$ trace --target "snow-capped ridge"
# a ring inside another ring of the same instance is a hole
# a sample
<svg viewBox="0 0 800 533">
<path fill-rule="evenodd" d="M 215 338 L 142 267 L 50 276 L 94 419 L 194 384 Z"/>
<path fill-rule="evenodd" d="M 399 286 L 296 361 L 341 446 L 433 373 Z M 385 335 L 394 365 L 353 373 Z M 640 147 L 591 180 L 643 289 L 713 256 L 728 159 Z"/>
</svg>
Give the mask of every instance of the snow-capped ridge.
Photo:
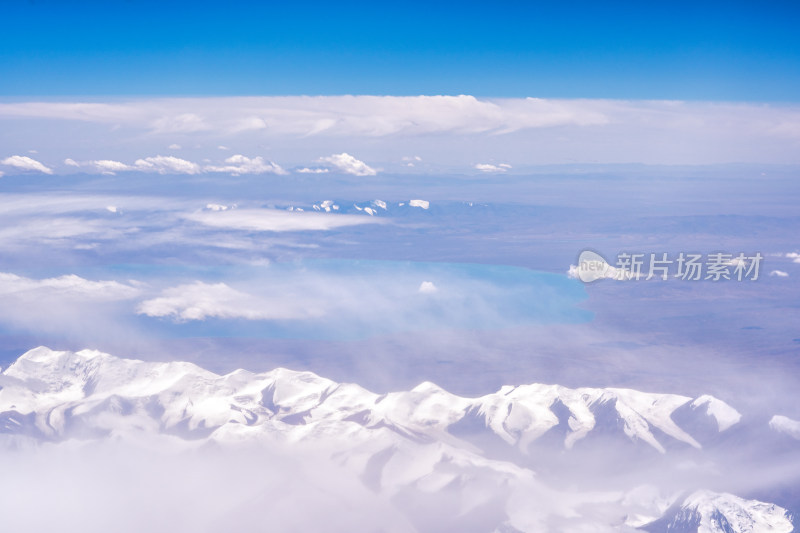
<svg viewBox="0 0 800 533">
<path fill-rule="evenodd" d="M 111 396 L 121 398 L 138 417 L 154 419 L 157 428 L 206 428 L 210 433 L 229 423 L 258 426 L 279 421 L 295 425 L 339 425 L 356 422 L 367 428 L 390 427 L 404 434 L 433 441 L 453 438 L 450 427 L 463 426 L 467 419 L 475 420 L 477 431 L 490 432 L 524 453 L 544 435 L 559 427 L 563 448 L 571 449 L 598 429 L 611 431 L 620 437 L 666 454 L 665 439 L 700 449 L 701 445 L 671 418 L 676 409 L 685 405 L 706 406 L 715 414 L 720 427 L 726 429 L 733 424 L 735 409 L 709 396 L 693 398 L 677 395 L 642 392 L 630 389 L 569 388 L 557 385 L 533 384 L 503 387 L 496 392 L 474 398 L 460 397 L 427 380 L 410 390 L 379 395 L 353 384 L 340 384 L 311 372 L 278 368 L 259 374 L 240 369 L 221 376 L 188 362 L 148 362 L 132 359 L 122 359 L 94 350 L 70 352 L 38 347 L 24 354 L 2 374 L 19 380 L 19 384 L 0 391 L 0 413 L 10 410 L 36 414 L 39 425 L 54 436 L 69 436 L 68 426 L 42 422 L 56 412 L 92 418 L 97 410 L 112 412 L 102 416 L 105 424 L 130 416 L 106 403 Z"/>
<path fill-rule="evenodd" d="M 569 513 L 582 513 L 580 501 L 614 507 L 627 526 L 650 530 L 763 532 L 782 533 L 792 530 L 785 509 L 773 504 L 705 491 L 661 496 L 658 490 L 641 490 L 628 496 L 620 490 L 584 493 L 546 487 L 548 473 L 541 462 L 557 456 L 573 465 L 585 449 L 594 460 L 591 437 L 614 440 L 600 443 L 603 458 L 619 447 L 625 464 L 631 451 L 650 463 L 656 456 L 683 447 L 693 457 L 699 445 L 673 414 L 680 408 L 691 424 L 696 412 L 705 421 L 712 405 L 721 419 L 731 421 L 733 408 L 709 396 L 691 397 L 618 388 L 572 388 L 551 384 L 506 385 L 494 392 L 474 397 L 459 396 L 427 380 L 410 389 L 379 394 L 352 383 L 339 383 L 308 371 L 279 367 L 263 373 L 239 369 L 220 375 L 188 362 L 155 362 L 120 358 L 95 350 L 59 351 L 40 346 L 25 353 L 0 375 L 0 449 L 90 446 L 103 441 L 122 442 L 160 450 L 252 451 L 261 455 L 277 449 L 326 458 L 352 474 L 371 491 L 387 501 L 411 492 L 434 500 L 444 489 L 448 499 L 456 495 L 465 515 L 508 493 L 498 531 L 542 531 L 537 522 L 527 520 L 549 510 L 529 504 L 540 496 L 561 501 Z M 780 425 L 792 419 L 776 417 L 771 425 Z M 689 529 L 667 529 L 668 523 Z"/>
</svg>

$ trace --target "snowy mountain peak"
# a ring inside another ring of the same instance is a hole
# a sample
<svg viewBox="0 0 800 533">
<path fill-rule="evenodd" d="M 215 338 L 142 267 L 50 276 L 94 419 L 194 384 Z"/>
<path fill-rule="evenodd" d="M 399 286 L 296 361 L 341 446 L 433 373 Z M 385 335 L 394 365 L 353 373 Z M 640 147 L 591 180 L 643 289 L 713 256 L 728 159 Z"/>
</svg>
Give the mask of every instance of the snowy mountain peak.
<svg viewBox="0 0 800 533">
<path fill-rule="evenodd" d="M 787 511 L 777 505 L 753 500 L 746 500 L 727 493 L 717 493 L 705 490 L 699 490 L 692 493 L 669 510 L 663 518 L 641 528 L 647 531 L 656 531 L 712 533 L 717 532 L 743 533 L 748 532 L 771 533 L 788 533 L 793 531 L 793 525 Z"/>
<path fill-rule="evenodd" d="M 705 408 L 708 415 L 713 417 L 716 421 L 720 432 L 724 431 L 736 424 L 741 420 L 741 414 L 736 410 L 724 402 L 710 395 L 703 395 L 692 401 L 691 406 L 696 409 Z"/>
</svg>

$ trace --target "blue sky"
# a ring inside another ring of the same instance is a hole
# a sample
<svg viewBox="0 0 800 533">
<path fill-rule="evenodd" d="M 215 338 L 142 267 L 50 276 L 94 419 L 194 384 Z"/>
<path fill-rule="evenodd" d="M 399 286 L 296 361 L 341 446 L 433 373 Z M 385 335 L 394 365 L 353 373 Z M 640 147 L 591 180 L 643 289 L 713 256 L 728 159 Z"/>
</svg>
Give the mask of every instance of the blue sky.
<svg viewBox="0 0 800 533">
<path fill-rule="evenodd" d="M 327 94 L 472 94 L 478 96 L 518 96 L 795 102 L 800 91 L 800 8 L 792 2 L 647 3 L 597 2 L 534 3 L 527 2 L 435 4 L 408 2 L 394 4 L 341 2 L 258 3 L 254 2 L 169 2 L 125 1 L 69 3 L 43 0 L 5 2 L 0 37 L 0 96 Z"/>
</svg>

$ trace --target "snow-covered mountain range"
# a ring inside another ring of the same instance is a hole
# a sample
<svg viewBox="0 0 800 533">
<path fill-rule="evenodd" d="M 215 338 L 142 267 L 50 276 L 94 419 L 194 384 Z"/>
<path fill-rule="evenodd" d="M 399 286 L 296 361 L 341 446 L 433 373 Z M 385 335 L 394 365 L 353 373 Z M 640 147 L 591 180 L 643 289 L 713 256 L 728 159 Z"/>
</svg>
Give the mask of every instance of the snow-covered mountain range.
<svg viewBox="0 0 800 533">
<path fill-rule="evenodd" d="M 704 490 L 663 490 L 656 486 L 609 487 L 599 490 L 557 486 L 558 477 L 542 477 L 550 457 L 557 463 L 602 449 L 608 460 L 619 462 L 620 454 L 653 462 L 671 454 L 696 453 L 739 425 L 742 417 L 733 407 L 711 396 L 690 397 L 622 389 L 576 388 L 537 384 L 502 387 L 499 391 L 475 398 L 460 397 L 426 381 L 409 391 L 375 394 L 355 384 L 337 383 L 310 373 L 280 369 L 258 374 L 240 370 L 221 376 L 187 362 L 148 362 L 119 358 L 96 351 L 67 352 L 40 347 L 29 351 L 0 373 L 0 435 L 8 454 L 48 447 L 103 442 L 140 442 L 177 453 L 210 449 L 287 450 L 323 456 L 382 499 L 387 499 L 408 521 L 384 530 L 537 531 L 571 531 L 594 525 L 593 531 L 717 531 L 792 532 L 791 515 L 781 506 Z M 420 504 L 444 496 L 454 509 L 441 515 L 419 512 Z M 784 431 L 792 425 L 781 417 L 772 425 Z"/>
</svg>

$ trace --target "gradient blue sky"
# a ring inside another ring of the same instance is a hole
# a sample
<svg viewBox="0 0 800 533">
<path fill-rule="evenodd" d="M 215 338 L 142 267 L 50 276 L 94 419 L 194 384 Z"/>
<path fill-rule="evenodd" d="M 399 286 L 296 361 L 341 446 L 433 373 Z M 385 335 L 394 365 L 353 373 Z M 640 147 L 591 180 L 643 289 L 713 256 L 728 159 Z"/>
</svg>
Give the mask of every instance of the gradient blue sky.
<svg viewBox="0 0 800 533">
<path fill-rule="evenodd" d="M 800 8 L 795 2 L 684 2 L 439 3 L 405 2 L 401 3 L 307 2 L 260 3 L 243 1 L 217 2 L 84 1 L 79 3 L 33 0 L 3 2 L 0 40 L 0 92 L 2 96 L 324 94 L 472 94 L 478 96 L 519 96 L 796 102 L 800 93 Z"/>
</svg>

